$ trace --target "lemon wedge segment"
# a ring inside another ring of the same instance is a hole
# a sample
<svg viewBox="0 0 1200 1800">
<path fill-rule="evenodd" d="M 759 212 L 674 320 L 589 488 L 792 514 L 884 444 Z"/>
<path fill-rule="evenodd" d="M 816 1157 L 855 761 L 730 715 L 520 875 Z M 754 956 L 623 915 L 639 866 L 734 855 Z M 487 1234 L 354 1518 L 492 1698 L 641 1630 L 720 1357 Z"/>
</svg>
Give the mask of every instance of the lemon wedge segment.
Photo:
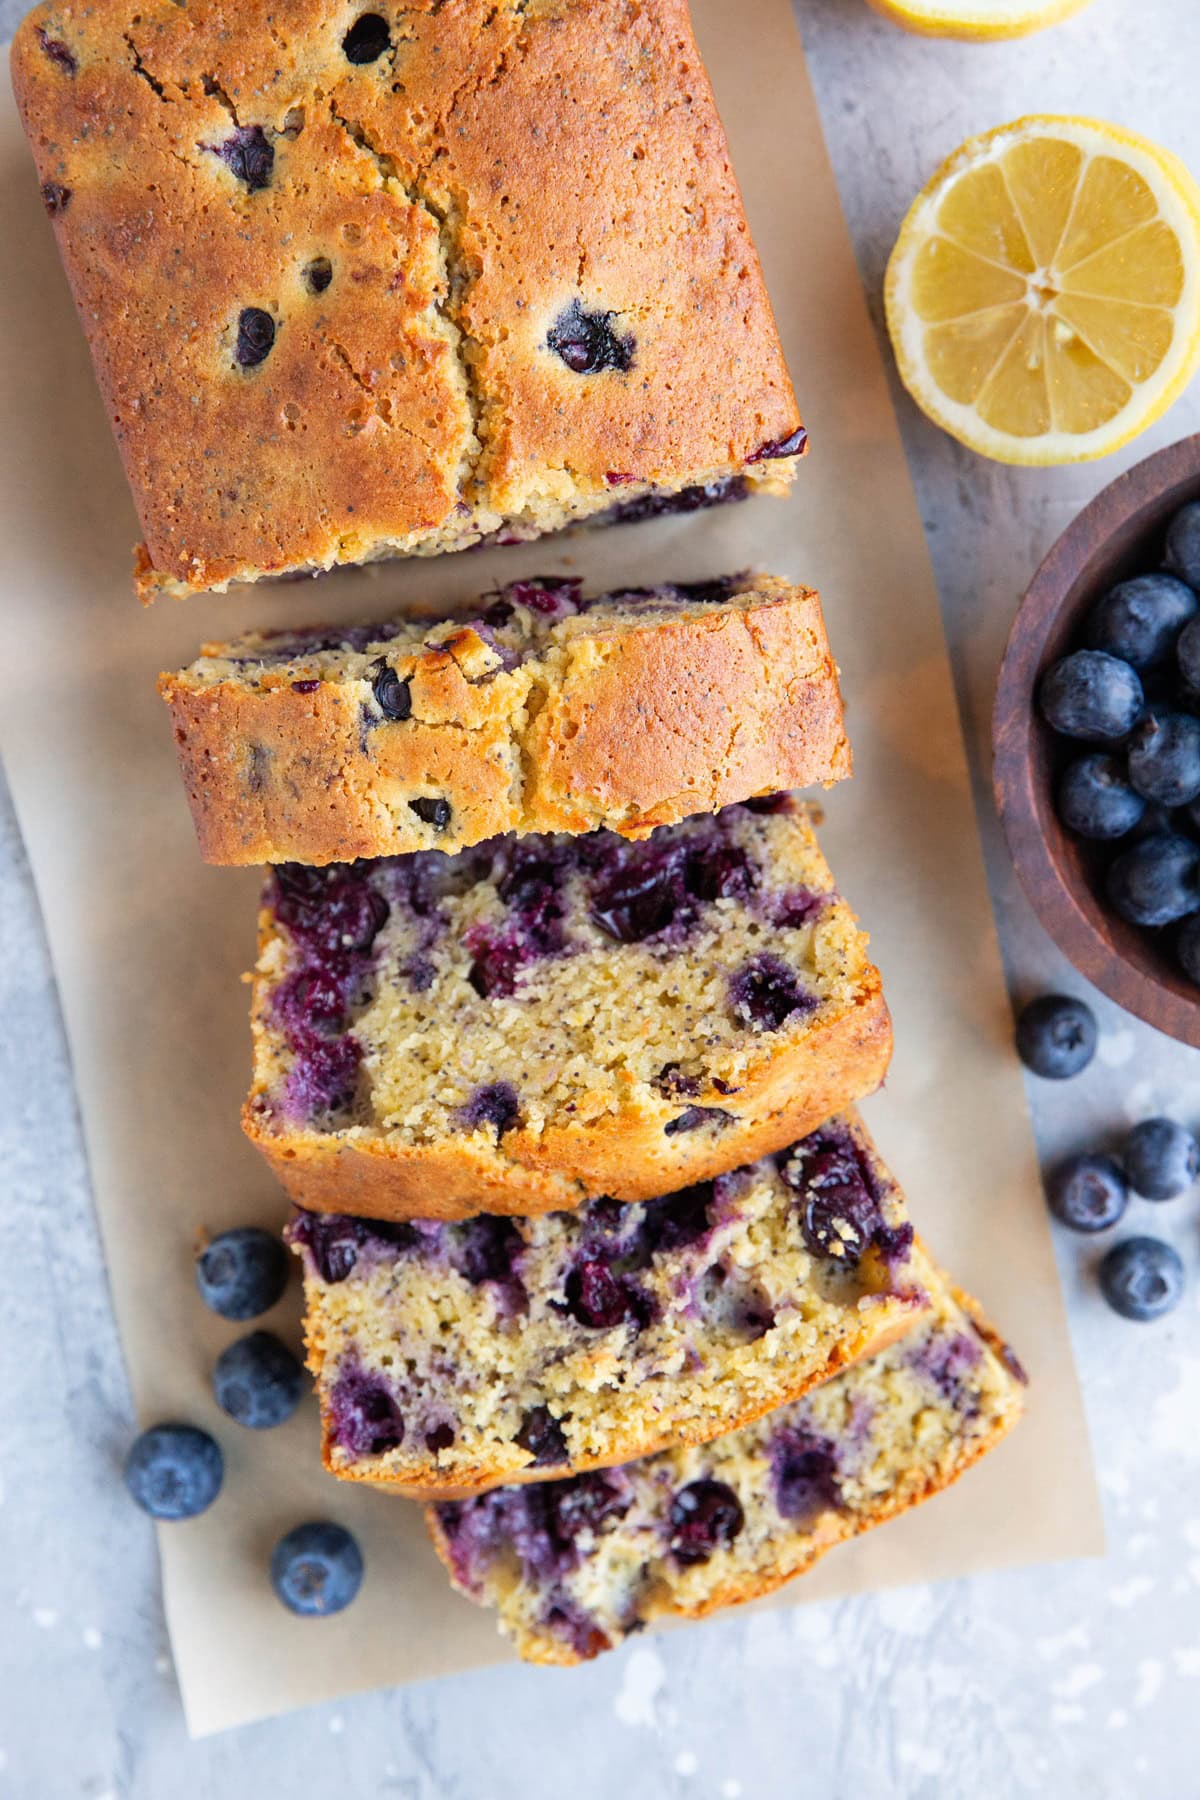
<svg viewBox="0 0 1200 1800">
<path fill-rule="evenodd" d="M 1200 364 L 1200 186 L 1173 154 L 1114 125 L 1083 119 L 1037 115 L 969 140 L 933 177 L 910 208 L 889 262 L 885 286 L 887 322 L 901 377 L 922 411 L 958 439 L 990 458 L 1017 464 L 1056 464 L 1098 458 L 1119 448 L 1160 417 Z"/>
<path fill-rule="evenodd" d="M 1083 9 L 1090 0 L 867 0 L 875 11 L 907 30 L 918 34 L 981 41 L 1019 37 L 1041 30 Z"/>
</svg>

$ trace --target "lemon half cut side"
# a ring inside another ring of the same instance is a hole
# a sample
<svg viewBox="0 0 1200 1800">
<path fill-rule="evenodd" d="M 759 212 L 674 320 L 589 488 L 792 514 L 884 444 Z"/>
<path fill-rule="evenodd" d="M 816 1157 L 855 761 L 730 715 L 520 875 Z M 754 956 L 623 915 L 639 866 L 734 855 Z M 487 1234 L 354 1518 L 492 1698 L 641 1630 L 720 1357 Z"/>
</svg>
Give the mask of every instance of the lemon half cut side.
<svg viewBox="0 0 1200 1800">
<path fill-rule="evenodd" d="M 1044 29 L 1082 10 L 1091 0 L 867 0 L 874 10 L 908 31 L 923 35 L 949 37 L 975 41 L 1016 38 Z"/>
<path fill-rule="evenodd" d="M 1200 187 L 1175 155 L 1108 122 L 1034 115 L 967 141 L 921 190 L 902 226 L 884 281 L 887 323 L 901 378 L 924 413 L 982 455 L 1014 464 L 1057 464 L 1101 457 L 1124 445 L 1163 414 L 1200 363 Z"/>
</svg>

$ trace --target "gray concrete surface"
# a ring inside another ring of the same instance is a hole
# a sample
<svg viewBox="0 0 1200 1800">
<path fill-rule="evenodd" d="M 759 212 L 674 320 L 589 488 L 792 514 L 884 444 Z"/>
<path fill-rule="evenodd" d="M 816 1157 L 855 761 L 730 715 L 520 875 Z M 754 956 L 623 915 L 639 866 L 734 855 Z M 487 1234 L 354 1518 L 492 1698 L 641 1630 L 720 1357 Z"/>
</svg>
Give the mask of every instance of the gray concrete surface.
<svg viewBox="0 0 1200 1800">
<path fill-rule="evenodd" d="M 0 1284 L 0 1446 L 5 1554 L 0 1560 L 0 1800 L 260 1800 L 260 1796 L 496 1800 L 570 1792 L 574 1800 L 673 1795 L 718 1800 L 1046 1796 L 1200 1796 L 1195 1717 L 1200 1698 L 1200 1271 L 1196 1204 L 1136 1209 L 1136 1223 L 1174 1235 L 1190 1266 L 1192 1292 L 1172 1320 L 1144 1330 L 1120 1326 L 1094 1296 L 1091 1249 L 1063 1241 L 1060 1258 L 1111 1534 L 1108 1558 L 740 1620 L 647 1643 L 566 1679 L 507 1669 L 404 1692 L 378 1693 L 191 1745 L 184 1734 L 161 1616 L 151 1533 L 122 1499 L 113 1473 L 131 1432 L 127 1393 L 103 1277 L 63 1036 L 40 920 L 7 796 L 0 807 Z M 1200 15 L 1192 0 L 1099 0 L 1075 21 L 1021 45 L 973 48 L 907 39 L 869 14 L 861 0 L 796 0 L 841 191 L 877 321 L 881 269 L 904 207 L 938 160 L 967 134 L 1035 109 L 1107 115 L 1160 138 L 1200 170 L 1200 121 L 1190 69 L 1200 52 Z M 1134 455 L 1200 427 L 1200 384 L 1134 453 L 1104 467 L 1043 474 L 990 467 L 955 447 L 897 398 L 938 577 L 967 734 L 981 769 L 992 683 L 1015 600 L 1040 556 L 1079 505 Z M 1200 1123 L 1200 1060 L 1103 1006 L 1103 1058 L 1078 1084 L 1030 1092 L 1043 1152 L 1094 1141 L 1153 1108 Z M 1082 984 L 1063 967 L 1016 892 L 980 787 L 994 894 L 1015 993 Z M 2 0 L 0 30 L 12 29 L 22 0 Z"/>
</svg>

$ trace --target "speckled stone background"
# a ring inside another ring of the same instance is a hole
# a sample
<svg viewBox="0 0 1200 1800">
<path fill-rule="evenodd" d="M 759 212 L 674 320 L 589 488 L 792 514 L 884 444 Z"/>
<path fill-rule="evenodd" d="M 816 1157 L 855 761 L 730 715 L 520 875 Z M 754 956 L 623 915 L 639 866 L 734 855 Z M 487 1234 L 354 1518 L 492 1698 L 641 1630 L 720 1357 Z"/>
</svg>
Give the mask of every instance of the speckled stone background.
<svg viewBox="0 0 1200 1800">
<path fill-rule="evenodd" d="M 70 1075 L 46 948 L 19 835 L 0 788 L 0 1271 L 0 1458 L 4 1555 L 0 1560 L 0 1799 L 29 1800 L 316 1800 L 508 1800 L 569 1792 L 574 1800 L 679 1796 L 725 1800 L 1041 1796 L 1186 1800 L 1200 1791 L 1200 1199 L 1131 1208 L 1130 1223 L 1174 1239 L 1192 1283 L 1182 1308 L 1154 1327 L 1130 1327 L 1108 1314 L 1093 1289 L 1094 1246 L 1061 1240 L 1060 1258 L 1108 1518 L 1108 1559 L 726 1621 L 642 1644 L 582 1671 L 533 1679 L 519 1667 L 358 1698 L 194 1744 L 185 1739 L 159 1605 L 152 1533 L 125 1501 L 115 1474 L 133 1425 L 101 1266 Z M 972 47 L 906 38 L 853 0 L 795 0 L 842 196 L 877 325 L 883 264 L 905 206 L 938 161 L 967 135 L 1033 110 L 1104 115 L 1159 138 L 1200 171 L 1200 115 L 1194 93 L 1200 22 L 1195 0 L 1098 0 L 1077 19 L 1022 44 Z M 1015 994 L 1086 987 L 1058 958 L 1018 895 L 987 801 L 985 745 L 994 675 L 1017 598 L 1040 557 L 1081 503 L 1129 461 L 1200 426 L 1200 383 L 1135 450 L 1100 467 L 1062 472 L 1010 471 L 979 462 L 897 402 L 937 574 L 963 715 L 975 762 L 994 896 Z M 1066 1089 L 1029 1088 L 1043 1154 L 1104 1143 L 1146 1112 L 1163 1109 L 1200 1126 L 1200 1058 L 1097 1002 L 1105 1032 L 1097 1065 Z M 0 32 L 12 30 L 23 0 L 0 0 Z M 47 672 L 47 731 L 53 731 L 53 671 Z"/>
</svg>

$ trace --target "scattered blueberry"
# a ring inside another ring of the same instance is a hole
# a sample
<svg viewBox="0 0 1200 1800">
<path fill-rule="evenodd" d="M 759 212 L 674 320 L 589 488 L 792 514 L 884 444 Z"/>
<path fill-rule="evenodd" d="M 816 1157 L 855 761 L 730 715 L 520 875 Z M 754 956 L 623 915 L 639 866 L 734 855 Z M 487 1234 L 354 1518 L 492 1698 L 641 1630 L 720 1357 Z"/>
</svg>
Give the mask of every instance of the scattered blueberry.
<svg viewBox="0 0 1200 1800">
<path fill-rule="evenodd" d="M 736 1493 L 725 1483 L 709 1478 L 697 1480 L 681 1490 L 672 1501 L 669 1518 L 671 1551 L 678 1561 L 685 1564 L 706 1563 L 716 1550 L 733 1544 L 744 1524 L 744 1512 Z"/>
<path fill-rule="evenodd" d="M 41 185 L 41 195 L 45 209 L 49 216 L 56 217 L 66 210 L 72 196 L 72 190 L 59 182 L 47 181 Z"/>
<path fill-rule="evenodd" d="M 426 1449 L 433 1454 L 437 1454 L 452 1447 L 456 1439 L 454 1427 L 447 1422 L 442 1422 L 426 1430 L 425 1435 Z"/>
<path fill-rule="evenodd" d="M 1137 673 L 1126 663 L 1103 652 L 1085 649 L 1069 654 L 1051 666 L 1040 684 L 1039 701 L 1044 718 L 1056 731 L 1073 738 L 1113 742 L 1125 736 L 1134 725 L 1143 704 L 1143 689 Z"/>
<path fill-rule="evenodd" d="M 1146 811 L 1146 800 L 1129 785 L 1123 764 L 1110 755 L 1099 753 L 1081 757 L 1069 765 L 1061 779 L 1057 794 L 1057 814 L 1070 831 L 1089 839 L 1106 840 L 1124 836 L 1138 825 Z"/>
<path fill-rule="evenodd" d="M 369 12 L 360 16 L 342 39 L 342 47 L 347 60 L 356 65 L 364 65 L 376 61 L 390 46 L 390 36 L 387 21 L 377 13 Z"/>
<path fill-rule="evenodd" d="M 200 1515 L 214 1502 L 222 1486 L 224 1467 L 220 1446 L 207 1432 L 186 1424 L 169 1423 L 150 1428 L 135 1440 L 125 1464 L 125 1481 L 133 1500 L 155 1519 L 177 1521 Z"/>
<path fill-rule="evenodd" d="M 255 1227 L 242 1227 L 221 1233 L 206 1246 L 196 1259 L 197 1284 L 204 1304 L 223 1317 L 241 1323 L 268 1311 L 280 1299 L 288 1279 L 288 1257 L 281 1240 L 271 1232 Z"/>
<path fill-rule="evenodd" d="M 298 1359 L 273 1333 L 258 1330 L 232 1343 L 220 1355 L 214 1369 L 214 1392 L 219 1406 L 239 1424 L 254 1429 L 268 1429 L 286 1421 L 298 1407 L 303 1387 L 303 1371 Z"/>
<path fill-rule="evenodd" d="M 1190 586 L 1168 574 L 1147 574 L 1120 583 L 1095 603 L 1088 616 L 1085 635 L 1088 646 L 1120 659 L 1141 673 L 1167 659 L 1183 626 L 1200 611 L 1200 600 Z"/>
<path fill-rule="evenodd" d="M 611 322 L 616 315 L 612 312 L 599 312 L 586 310 L 578 299 L 574 299 L 559 315 L 550 328 L 546 345 L 576 374 L 593 374 L 609 368 L 624 373 L 632 364 L 635 343 L 632 335 L 622 336 L 614 330 Z"/>
<path fill-rule="evenodd" d="M 330 1616 L 344 1610 L 357 1596 L 364 1573 L 363 1557 L 355 1539 L 344 1527 L 328 1522 L 313 1522 L 299 1525 L 283 1537 L 272 1552 L 269 1575 L 277 1596 L 292 1613 L 310 1617 Z"/>
<path fill-rule="evenodd" d="M 585 1257 L 568 1273 L 565 1285 L 566 1304 L 571 1315 L 580 1323 L 592 1329 L 612 1329 L 627 1322 L 643 1325 L 647 1318 L 647 1300 L 639 1287 L 616 1273 L 601 1258 Z"/>
<path fill-rule="evenodd" d="M 1134 728 L 1127 749 L 1129 780 L 1134 789 L 1146 799 L 1170 807 L 1185 805 L 1200 795 L 1200 720 L 1188 714 L 1156 707 L 1150 709 Z"/>
<path fill-rule="evenodd" d="M 271 314 L 259 307 L 242 308 L 238 318 L 237 338 L 234 353 L 235 361 L 240 367 L 249 368 L 262 363 L 272 349 L 276 333 L 276 326 Z"/>
<path fill-rule="evenodd" d="M 404 1440 L 405 1424 L 396 1401 L 384 1382 L 361 1368 L 349 1365 L 340 1372 L 329 1399 L 331 1430 L 335 1442 L 354 1460 L 385 1455 L 401 1446 Z"/>
<path fill-rule="evenodd" d="M 1191 502 L 1180 509 L 1174 516 L 1167 530 L 1164 559 L 1167 568 L 1195 588 L 1200 589 L 1200 502 Z"/>
<path fill-rule="evenodd" d="M 304 284 L 311 294 L 317 295 L 325 291 L 330 285 L 333 273 L 331 261 L 325 257 L 317 257 L 307 264 L 303 271 Z"/>
<path fill-rule="evenodd" d="M 1130 1184 L 1140 1196 L 1157 1201 L 1172 1199 L 1192 1186 L 1200 1173 L 1200 1146 L 1194 1136 L 1182 1126 L 1167 1118 L 1157 1117 L 1140 1122 L 1128 1135 L 1122 1154 L 1122 1161 Z"/>
<path fill-rule="evenodd" d="M 1107 892 L 1115 909 L 1127 922 L 1154 928 L 1171 923 L 1200 910 L 1200 849 L 1192 841 L 1172 832 L 1145 838 L 1119 856 L 1108 871 Z"/>
<path fill-rule="evenodd" d="M 1069 1158 L 1053 1171 L 1047 1184 L 1047 1194 L 1051 1209 L 1058 1219 L 1073 1230 L 1090 1233 L 1105 1230 L 1119 1221 L 1128 1205 L 1128 1190 L 1122 1170 L 1111 1158 L 1097 1154 L 1079 1154 Z"/>
<path fill-rule="evenodd" d="M 1171 1311 L 1179 1302 L 1184 1289 L 1184 1272 L 1181 1260 L 1173 1248 L 1160 1240 L 1140 1235 L 1126 1240 L 1110 1249 L 1100 1266 L 1099 1279 L 1104 1298 L 1122 1317 L 1139 1322 L 1151 1321 Z"/>
<path fill-rule="evenodd" d="M 1094 1014 L 1085 1002 L 1069 996 L 1047 995 L 1036 999 L 1023 1008 L 1017 1023 L 1016 1046 L 1022 1062 L 1033 1072 L 1046 1079 L 1059 1080 L 1071 1078 L 1088 1066 L 1094 1056 L 1097 1042 L 1097 1027 Z"/>
<path fill-rule="evenodd" d="M 372 667 L 373 672 L 372 687 L 374 698 L 385 718 L 397 722 L 407 721 L 412 715 L 411 682 L 407 678 L 402 680 L 384 659 L 380 658 Z"/>
</svg>

